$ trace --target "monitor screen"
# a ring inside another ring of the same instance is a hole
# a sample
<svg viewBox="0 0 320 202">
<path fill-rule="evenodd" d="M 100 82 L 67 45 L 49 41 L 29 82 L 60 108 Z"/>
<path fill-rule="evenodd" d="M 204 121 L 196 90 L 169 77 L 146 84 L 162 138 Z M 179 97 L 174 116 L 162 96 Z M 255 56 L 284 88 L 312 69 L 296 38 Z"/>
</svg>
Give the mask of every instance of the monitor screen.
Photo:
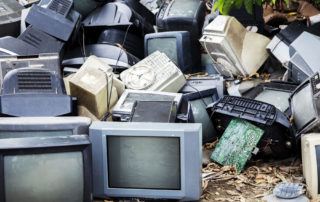
<svg viewBox="0 0 320 202">
<path fill-rule="evenodd" d="M 291 94 L 290 92 L 281 91 L 272 89 L 265 89 L 255 97 L 255 100 L 261 101 L 270 104 L 274 105 L 277 108 L 283 112 L 285 112 L 289 107 L 289 102 L 288 100 Z"/>
<path fill-rule="evenodd" d="M 62 136 L 66 136 L 74 134 L 72 133 L 74 132 L 70 129 L 71 130 L 62 130 L 44 131 L 46 130 L 38 131 L 0 131 L 0 139 L 10 138 L 14 138 L 31 137 L 43 137 Z"/>
<path fill-rule="evenodd" d="M 158 50 L 159 51 L 164 53 L 176 64 L 178 64 L 177 45 L 177 43 L 176 38 L 153 38 L 148 40 L 148 46 L 147 51 L 148 49 L 148 55 L 149 55 Z"/>
<path fill-rule="evenodd" d="M 292 105 L 292 111 L 294 119 L 295 124 L 298 130 L 303 128 L 307 123 L 313 120 L 316 116 L 316 112 L 314 108 L 312 90 L 311 85 L 308 85 L 302 89 L 293 96 L 291 101 Z M 304 103 L 303 105 L 300 103 Z"/>
<path fill-rule="evenodd" d="M 181 174 L 180 167 L 180 141 L 179 137 L 151 137 L 117 136 L 107 136 L 107 153 L 108 157 L 107 161 L 108 167 L 109 188 L 150 189 L 181 190 L 180 176 Z"/>
<path fill-rule="evenodd" d="M 84 180 L 83 157 L 81 152 L 67 152 L 63 153 L 47 153 L 37 154 L 15 155 L 4 155 L 4 171 L 5 193 L 6 202 L 27 201 L 39 202 L 46 201 L 61 201 L 76 202 L 83 201 L 84 191 Z"/>
<path fill-rule="evenodd" d="M 181 0 L 175 0 L 170 9 L 168 15 L 171 17 L 182 17 L 193 18 L 199 6 L 199 1 L 195 0 L 192 1 L 188 0 L 189 1 Z"/>
</svg>

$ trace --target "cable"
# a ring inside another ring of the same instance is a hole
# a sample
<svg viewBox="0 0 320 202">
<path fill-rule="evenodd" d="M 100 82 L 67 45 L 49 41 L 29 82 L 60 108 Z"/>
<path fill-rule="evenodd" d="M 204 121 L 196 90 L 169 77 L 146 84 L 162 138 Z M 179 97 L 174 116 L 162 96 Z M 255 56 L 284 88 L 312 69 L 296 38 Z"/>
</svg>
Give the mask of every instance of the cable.
<svg viewBox="0 0 320 202">
<path fill-rule="evenodd" d="M 122 43 L 121 47 L 120 47 L 122 51 L 119 52 L 119 55 L 115 66 L 117 66 L 120 58 L 124 51 L 123 47 L 126 41 L 127 35 L 132 24 L 131 24 L 127 27 L 123 42 Z"/>
<path fill-rule="evenodd" d="M 101 121 L 106 121 L 110 116 L 111 115 L 110 110 L 110 104 L 112 96 L 113 82 L 113 74 L 111 74 L 111 82 L 110 93 L 109 90 L 109 79 L 108 72 L 107 72 L 101 68 L 99 68 L 99 70 L 105 73 L 106 77 L 107 85 L 106 83 L 107 90 L 106 88 L 107 92 L 107 110 L 106 114 L 102 117 Z"/>
</svg>

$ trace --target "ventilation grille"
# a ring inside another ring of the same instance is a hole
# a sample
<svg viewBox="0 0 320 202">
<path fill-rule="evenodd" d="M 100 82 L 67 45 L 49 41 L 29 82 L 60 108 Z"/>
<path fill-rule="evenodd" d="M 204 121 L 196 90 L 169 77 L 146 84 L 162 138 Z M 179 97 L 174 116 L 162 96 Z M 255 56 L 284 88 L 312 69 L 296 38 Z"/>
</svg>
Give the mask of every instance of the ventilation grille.
<svg viewBox="0 0 320 202">
<path fill-rule="evenodd" d="M 68 0 L 53 0 L 49 6 L 49 9 L 54 11 L 64 16 L 68 16 L 67 15 L 69 12 L 72 6 L 73 2 L 74 1 Z"/>
<path fill-rule="evenodd" d="M 33 71 L 31 72 L 18 72 L 18 89 L 22 91 L 52 91 L 51 79 L 51 75 L 50 72 L 38 71 Z"/>
<path fill-rule="evenodd" d="M 39 47 L 41 45 L 42 41 L 43 40 L 35 35 L 36 34 L 31 33 L 31 31 L 27 31 L 22 37 L 21 39 L 25 42 L 35 47 Z"/>
</svg>

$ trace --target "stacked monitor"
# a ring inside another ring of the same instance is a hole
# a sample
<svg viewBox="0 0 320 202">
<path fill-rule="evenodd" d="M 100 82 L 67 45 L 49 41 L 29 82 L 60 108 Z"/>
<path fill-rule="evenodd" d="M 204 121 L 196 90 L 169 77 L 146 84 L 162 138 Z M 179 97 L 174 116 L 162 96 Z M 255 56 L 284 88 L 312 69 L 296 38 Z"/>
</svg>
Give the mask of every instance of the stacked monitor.
<svg viewBox="0 0 320 202">
<path fill-rule="evenodd" d="M 8 36 L 12 36 L 15 37 L 19 35 L 20 31 L 20 22 L 21 10 L 24 8 L 15 0 L 1 0 L 0 3 L 0 37 Z"/>
<path fill-rule="evenodd" d="M 292 112 L 295 129 L 297 138 L 299 138 L 302 134 L 318 130 L 320 125 L 319 110 L 319 99 L 320 85 L 319 87 L 320 80 L 319 73 L 316 73 L 297 87 L 295 91 L 292 94 L 289 99 L 290 105 Z"/>
<path fill-rule="evenodd" d="M 174 0 L 169 3 L 164 3 L 161 7 L 158 13 L 157 17 L 157 21 L 156 23 L 159 31 L 189 31 L 192 37 L 196 39 L 200 37 L 205 17 L 206 7 L 204 2 L 200 0 Z"/>
<path fill-rule="evenodd" d="M 93 193 L 95 197 L 105 198 L 120 197 L 131 197 L 165 199 L 192 200 L 198 200 L 201 194 L 201 142 L 201 124 L 150 123 L 94 122 L 90 128 L 90 139 L 92 143 L 93 153 Z"/>
<path fill-rule="evenodd" d="M 301 151 L 302 161 L 303 171 L 303 175 L 306 181 L 307 189 L 313 200 L 319 200 L 320 198 L 320 164 L 319 166 L 320 158 L 320 134 L 318 133 L 312 133 L 310 134 L 304 134 L 301 138 Z"/>
<path fill-rule="evenodd" d="M 172 32 L 165 32 L 150 34 L 145 35 L 145 43 L 144 41 L 145 49 L 145 56 L 149 55 L 156 51 L 159 51 L 164 53 L 180 68 L 182 72 L 187 73 L 195 72 L 199 70 L 200 64 L 199 66 L 200 60 L 200 50 L 198 46 L 197 47 L 198 42 L 193 39 L 188 31 L 176 31 Z"/>
<path fill-rule="evenodd" d="M 0 171 L 0 201 L 12 202 L 15 201 L 31 201 L 35 202 L 62 201 L 67 201 L 88 202 L 92 201 L 91 190 L 91 147 L 89 139 L 87 135 L 75 135 L 77 136 L 55 137 L 36 137 L 0 139 Z"/>
<path fill-rule="evenodd" d="M 271 40 L 264 36 L 247 30 L 234 17 L 218 15 L 205 29 L 204 33 L 200 41 L 205 50 L 206 50 L 216 64 L 217 71 L 222 75 L 227 77 L 242 76 L 248 76 L 253 73 L 256 73 L 266 60 L 268 58 L 268 54 L 265 48 L 270 41 Z"/>
</svg>

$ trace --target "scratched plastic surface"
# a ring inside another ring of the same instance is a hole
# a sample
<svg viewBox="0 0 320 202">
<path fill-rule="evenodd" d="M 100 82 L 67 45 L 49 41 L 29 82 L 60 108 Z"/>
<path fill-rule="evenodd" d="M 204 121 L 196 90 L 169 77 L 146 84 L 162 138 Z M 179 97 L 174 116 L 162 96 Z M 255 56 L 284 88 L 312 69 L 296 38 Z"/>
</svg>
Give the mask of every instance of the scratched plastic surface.
<svg viewBox="0 0 320 202">
<path fill-rule="evenodd" d="M 235 118 L 232 119 L 213 152 L 211 156 L 211 159 L 224 166 L 231 166 L 236 165 L 237 172 L 240 173 L 242 170 L 251 154 L 252 151 L 256 146 L 260 139 L 263 135 L 264 131 L 248 122 L 244 120 Z"/>
</svg>

